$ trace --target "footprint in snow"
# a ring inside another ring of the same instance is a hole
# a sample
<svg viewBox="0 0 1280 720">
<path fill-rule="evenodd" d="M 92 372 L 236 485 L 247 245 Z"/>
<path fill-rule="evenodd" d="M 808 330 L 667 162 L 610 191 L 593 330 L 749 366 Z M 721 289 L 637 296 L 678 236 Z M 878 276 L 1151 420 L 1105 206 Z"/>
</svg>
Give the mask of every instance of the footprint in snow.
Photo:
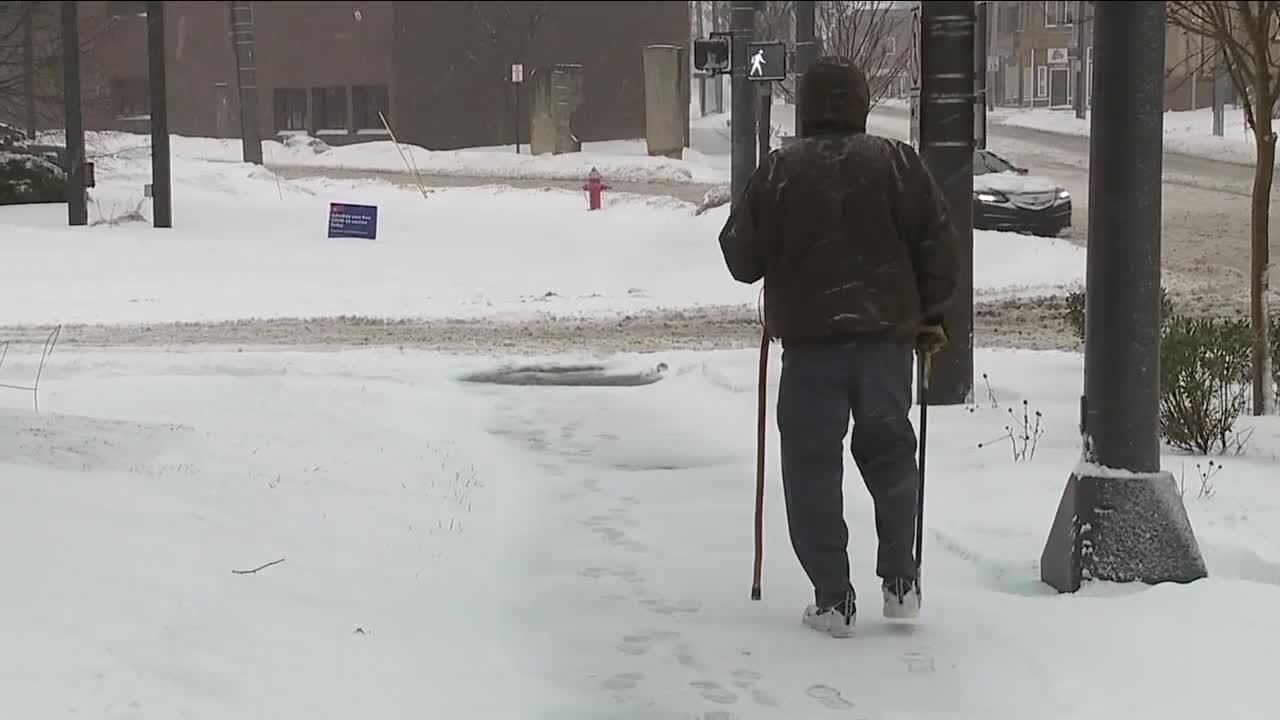
<svg viewBox="0 0 1280 720">
<path fill-rule="evenodd" d="M 761 673 L 747 669 L 739 669 L 731 673 L 734 686 L 742 690 L 750 690 L 754 702 L 759 705 L 767 707 L 775 707 L 779 704 L 775 697 L 763 690 L 754 686 L 763 677 Z"/>
<path fill-rule="evenodd" d="M 611 676 L 603 682 L 603 687 L 609 690 L 618 691 L 630 690 L 636 688 L 639 682 L 644 679 L 644 675 L 639 673 L 622 673 Z"/>
<path fill-rule="evenodd" d="M 714 703 L 727 705 L 736 703 L 738 699 L 737 694 L 725 688 L 715 682 L 709 681 L 695 681 L 690 683 L 690 686 L 698 690 L 703 698 Z"/>
<path fill-rule="evenodd" d="M 847 710 L 852 709 L 854 705 L 842 697 L 840 691 L 829 686 L 819 684 L 811 686 L 805 691 L 807 695 L 829 709 L 836 710 Z"/>
</svg>

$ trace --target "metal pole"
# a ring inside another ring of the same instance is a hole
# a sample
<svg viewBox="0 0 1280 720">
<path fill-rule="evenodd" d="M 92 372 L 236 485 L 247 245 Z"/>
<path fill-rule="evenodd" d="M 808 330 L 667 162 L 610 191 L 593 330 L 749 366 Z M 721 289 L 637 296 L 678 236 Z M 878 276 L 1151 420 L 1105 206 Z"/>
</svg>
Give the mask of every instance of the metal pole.
<svg viewBox="0 0 1280 720">
<path fill-rule="evenodd" d="M 695 19 L 696 37 L 701 38 L 705 37 L 704 31 L 703 8 L 703 4 L 702 0 L 695 0 L 691 4 L 695 14 Z M 698 81 L 699 105 L 699 115 L 705 117 L 707 113 L 707 77 L 699 77 Z"/>
<path fill-rule="evenodd" d="M 802 75 L 813 63 L 816 59 L 817 54 L 816 31 L 816 2 L 812 0 L 798 0 L 795 4 L 795 34 L 796 40 L 795 57 L 796 65 L 795 72 L 797 76 Z"/>
<path fill-rule="evenodd" d="M 808 68 L 812 66 L 817 56 L 816 33 L 816 2 L 812 0 L 797 0 L 795 7 L 795 75 L 797 79 L 797 91 L 799 79 Z M 795 116 L 796 134 L 802 125 L 802 119 L 800 115 L 800 106 L 797 101 L 794 107 Z"/>
<path fill-rule="evenodd" d="M 23 25 L 23 93 L 25 106 L 27 137 L 31 140 L 35 140 L 37 131 L 36 91 L 36 75 L 34 55 L 34 20 L 39 5 L 35 2 L 27 2 Z"/>
<path fill-rule="evenodd" d="M 1095 8 L 1094 50 L 1097 67 L 1091 123 L 1084 388 L 1081 409 L 1083 456 L 1065 486 L 1040 560 L 1041 580 L 1061 592 L 1077 592 L 1084 580 L 1145 583 L 1192 582 L 1207 576 L 1207 569 L 1173 474 L 1160 470 L 1159 414 L 1160 376 L 1160 262 L 1162 139 L 1166 29 L 1165 1 L 1099 2 Z"/>
<path fill-rule="evenodd" d="M 1095 60 L 1100 71 L 1095 77 L 1094 108 L 1091 121 L 1086 318 L 1084 423 L 1086 459 L 1106 467 L 1142 472 L 1159 471 L 1160 332 L 1161 310 L 1160 292 L 1163 84 L 1165 45 L 1165 2 L 1100 2 L 1096 8 Z"/>
<path fill-rule="evenodd" d="M 243 161 L 263 165 L 263 154 L 261 146 L 258 89 L 256 81 L 255 39 L 253 7 L 252 2 L 230 2 L 232 41 L 236 61 L 240 108 L 240 122 Z"/>
<path fill-rule="evenodd" d="M 736 208 L 748 180 L 756 165 L 754 129 L 757 100 L 747 76 L 747 45 L 754 31 L 755 23 L 755 3 L 750 0 L 733 0 L 730 19 L 731 49 L 731 208 Z"/>
<path fill-rule="evenodd" d="M 63 79 L 65 132 L 68 220 L 70 226 L 88 225 L 85 180 L 85 147 L 81 101 L 81 76 L 78 27 L 78 3 L 73 0 L 63 1 L 61 19 L 64 80 Z"/>
<path fill-rule="evenodd" d="M 723 101 L 724 80 L 722 76 L 717 75 L 713 79 L 712 91 L 714 112 L 719 113 L 724 112 Z M 721 31 L 720 10 L 721 0 L 710 0 L 711 10 L 711 31 L 716 32 Z"/>
<path fill-rule="evenodd" d="M 1085 119 L 1088 103 L 1088 94 L 1086 77 L 1087 71 L 1087 29 L 1086 9 L 1092 4 L 1079 0 L 1076 4 L 1076 16 L 1075 21 L 1077 52 L 1074 105 L 1075 117 L 1079 119 Z"/>
<path fill-rule="evenodd" d="M 167 116 L 166 53 L 164 15 L 164 2 L 157 0 L 148 0 L 147 5 L 147 33 L 150 109 L 153 220 L 154 228 L 172 228 L 170 144 Z"/>
<path fill-rule="evenodd" d="M 987 29 L 989 2 L 975 2 L 974 57 L 974 111 L 975 115 L 974 134 L 975 146 L 986 149 L 987 118 L 986 114 L 988 37 Z"/>
<path fill-rule="evenodd" d="M 921 3 L 921 42 L 920 155 L 941 186 L 949 208 L 951 219 L 959 236 L 959 272 L 957 292 L 950 305 L 945 319 L 950 337 L 948 345 L 934 357 L 929 402 L 934 405 L 964 404 L 971 399 L 973 384 L 973 236 L 972 229 L 974 101 L 975 7 L 972 1 L 936 1 Z"/>
<path fill-rule="evenodd" d="M 1230 79 L 1220 50 L 1215 65 L 1212 91 L 1213 105 L 1212 113 L 1213 119 L 1212 132 L 1214 136 L 1221 137 L 1225 134 L 1225 105 L 1229 89 Z"/>
</svg>

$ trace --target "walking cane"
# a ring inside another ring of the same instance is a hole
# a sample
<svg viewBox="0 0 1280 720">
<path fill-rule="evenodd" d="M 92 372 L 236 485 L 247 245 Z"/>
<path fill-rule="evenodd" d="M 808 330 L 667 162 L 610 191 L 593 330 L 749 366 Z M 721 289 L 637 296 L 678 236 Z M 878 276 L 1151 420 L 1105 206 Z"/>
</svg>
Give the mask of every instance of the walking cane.
<svg viewBox="0 0 1280 720">
<path fill-rule="evenodd" d="M 754 543 L 755 543 L 751 600 L 756 601 L 761 600 L 761 585 L 763 542 L 763 504 L 765 480 L 766 406 L 767 400 L 767 370 L 769 347 L 769 337 L 767 328 L 762 329 L 759 359 L 756 465 L 756 488 L 754 518 Z"/>
<path fill-rule="evenodd" d="M 919 481 L 917 501 L 915 552 L 917 575 L 919 577 L 922 561 L 924 499 L 928 409 L 928 391 L 931 368 L 931 354 L 921 349 L 918 354 L 919 360 L 919 437 L 918 460 Z"/>
</svg>

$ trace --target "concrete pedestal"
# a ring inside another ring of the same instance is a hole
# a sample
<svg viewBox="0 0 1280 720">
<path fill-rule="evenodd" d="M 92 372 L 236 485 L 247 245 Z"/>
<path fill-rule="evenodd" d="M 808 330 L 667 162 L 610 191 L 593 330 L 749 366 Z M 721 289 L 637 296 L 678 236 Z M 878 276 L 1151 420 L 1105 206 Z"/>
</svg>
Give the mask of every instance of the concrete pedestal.
<svg viewBox="0 0 1280 720">
<path fill-rule="evenodd" d="M 535 69 L 530 77 L 530 150 L 533 155 L 579 152 L 582 144 L 573 130 L 573 116 L 582 101 L 583 67 L 576 64 L 559 64 Z"/>
<path fill-rule="evenodd" d="M 690 80 L 684 60 L 685 54 L 683 48 L 670 45 L 652 45 L 644 48 L 643 62 L 645 97 L 646 140 L 649 155 L 680 159 L 689 140 L 689 100 Z"/>
<path fill-rule="evenodd" d="M 1207 577 L 1207 570 L 1174 477 L 1169 473 L 1126 473 L 1081 464 L 1068 480 L 1041 558 L 1041 579 L 1060 592 L 1076 592 L 1083 580 L 1156 583 L 1171 582 L 1186 583 Z"/>
</svg>

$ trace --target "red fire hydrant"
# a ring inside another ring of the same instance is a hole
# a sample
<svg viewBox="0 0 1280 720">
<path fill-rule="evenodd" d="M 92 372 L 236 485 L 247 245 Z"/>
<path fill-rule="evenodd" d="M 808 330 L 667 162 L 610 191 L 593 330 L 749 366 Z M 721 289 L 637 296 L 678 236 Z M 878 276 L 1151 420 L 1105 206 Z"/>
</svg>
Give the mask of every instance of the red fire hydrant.
<svg viewBox="0 0 1280 720">
<path fill-rule="evenodd" d="M 608 185 L 604 183 L 602 178 L 597 169 L 593 167 L 588 174 L 586 182 L 582 189 L 587 192 L 589 204 L 589 210 L 598 210 L 602 208 L 602 197 L 603 191 L 609 189 Z"/>
</svg>

